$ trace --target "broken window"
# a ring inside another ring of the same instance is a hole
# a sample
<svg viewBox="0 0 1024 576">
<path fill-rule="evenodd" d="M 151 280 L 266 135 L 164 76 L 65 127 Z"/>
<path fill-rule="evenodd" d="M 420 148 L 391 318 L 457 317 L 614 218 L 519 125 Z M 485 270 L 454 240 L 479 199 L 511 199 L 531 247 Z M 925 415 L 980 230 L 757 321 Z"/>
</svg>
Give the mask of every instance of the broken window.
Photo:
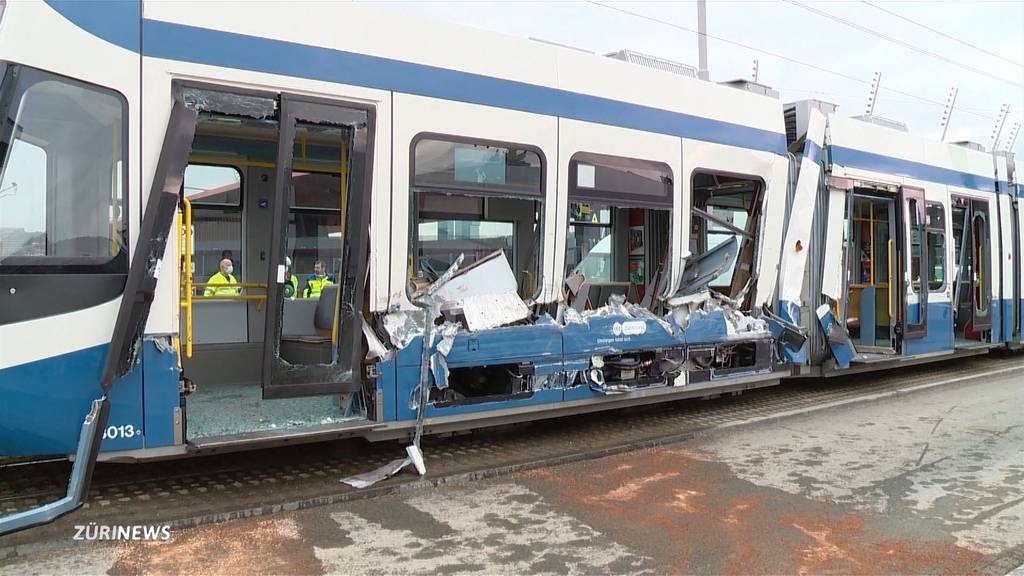
<svg viewBox="0 0 1024 576">
<path fill-rule="evenodd" d="M 485 142 L 433 135 L 416 138 L 413 143 L 412 192 L 413 217 L 410 238 L 410 272 L 414 278 L 430 281 L 437 279 L 460 255 L 464 255 L 463 266 L 467 266 L 500 248 L 515 274 L 520 296 L 530 298 L 541 284 L 541 222 L 543 203 L 543 158 L 539 150 L 526 146 Z"/>
<path fill-rule="evenodd" d="M 584 298 L 583 307 L 595 308 L 604 305 L 612 294 L 624 295 L 631 302 L 639 303 L 647 296 L 657 292 L 668 251 L 673 183 L 671 169 L 665 163 L 581 152 L 570 158 L 569 207 L 566 252 L 566 277 L 577 276 L 583 284 L 575 283 L 572 299 Z"/>
<path fill-rule="evenodd" d="M 697 274 L 710 289 L 733 298 L 746 293 L 745 301 L 749 302 L 753 291 L 745 290 L 754 278 L 754 268 L 764 185 L 762 180 L 757 178 L 702 171 L 696 171 L 693 178 L 692 212 L 689 249 L 692 255 L 688 267 L 699 266 L 702 261 L 715 258 L 719 252 L 723 255 L 720 261 Z"/>
</svg>

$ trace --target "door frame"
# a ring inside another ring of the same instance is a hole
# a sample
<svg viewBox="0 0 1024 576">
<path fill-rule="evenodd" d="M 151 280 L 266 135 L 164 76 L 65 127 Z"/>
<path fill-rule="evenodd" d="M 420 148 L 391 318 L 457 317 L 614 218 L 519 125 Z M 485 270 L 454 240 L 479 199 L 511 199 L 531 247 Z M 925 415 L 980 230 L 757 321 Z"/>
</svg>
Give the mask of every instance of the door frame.
<svg viewBox="0 0 1024 576">
<path fill-rule="evenodd" d="M 988 200 L 970 198 L 971 213 L 970 217 L 971 247 L 972 252 L 977 247 L 979 251 L 973 252 L 972 261 L 973 266 L 971 277 L 972 299 L 972 325 L 975 331 L 992 330 L 992 310 L 993 300 L 991 292 L 991 288 L 994 270 L 990 270 L 991 262 L 992 215 Z M 985 223 L 985 230 L 986 237 L 980 239 L 976 237 L 975 219 L 980 215 Z M 979 303 L 975 296 L 981 293 L 985 302 L 984 314 L 980 315 Z M 981 269 L 981 284 L 978 286 L 979 268 Z M 984 211 L 979 214 L 977 208 L 983 205 Z"/>
<path fill-rule="evenodd" d="M 898 311 L 897 334 L 898 346 L 902 347 L 902 341 L 924 338 L 927 332 L 928 287 L 925 273 L 929 268 L 927 244 L 926 203 L 924 188 L 900 186 L 899 199 L 897 246 L 898 262 L 897 270 L 899 306 Z M 910 201 L 915 203 L 918 232 L 920 241 L 919 248 L 920 253 L 918 300 L 919 313 L 918 322 L 911 325 L 908 300 L 911 294 L 913 280 L 911 276 L 912 248 L 912 232 L 910 228 Z"/>
<path fill-rule="evenodd" d="M 282 93 L 280 97 L 278 144 L 273 205 L 274 212 L 268 263 L 266 312 L 262 380 L 264 399 L 336 394 L 361 391 L 363 378 L 362 328 L 369 260 L 369 215 L 371 203 L 376 107 L 365 103 L 318 98 Z M 282 328 L 284 255 L 287 249 L 287 224 L 292 201 L 291 172 L 296 126 L 299 120 L 345 125 L 355 124 L 349 157 L 349 166 L 344 211 L 342 215 L 342 268 L 339 279 L 339 304 L 335 310 L 338 332 L 332 364 L 291 366 L 280 359 L 280 337 Z M 339 365 L 337 359 L 350 358 L 350 371 Z"/>
<path fill-rule="evenodd" d="M 889 226 L 890 245 L 887 251 L 889 259 L 887 286 L 887 304 L 889 312 L 889 341 L 894 344 L 890 346 L 865 345 L 854 342 L 854 347 L 860 352 L 891 354 L 896 353 L 897 323 L 900 308 L 893 305 L 899 295 L 894 279 L 899 277 L 899 265 L 897 257 L 897 238 L 898 234 L 897 200 L 894 187 L 890 185 L 857 181 L 847 193 L 846 229 L 847 233 L 844 244 L 843 303 L 842 323 L 847 332 L 848 310 L 850 294 L 850 267 L 857 252 L 857 248 L 854 244 L 854 212 L 856 198 L 864 198 L 872 202 L 884 202 Z"/>
<path fill-rule="evenodd" d="M 1017 342 L 1021 340 L 1021 323 L 1020 312 L 1021 286 L 1021 264 L 1020 259 L 1021 235 L 1020 224 L 1020 207 L 1018 198 L 1012 195 L 1010 199 L 1011 215 L 1011 231 L 1012 243 L 1009 253 L 1012 259 L 1011 271 L 1013 282 L 1012 304 L 1011 309 L 1013 321 L 1012 326 L 1012 333 L 1006 336 L 1006 342 Z"/>
</svg>

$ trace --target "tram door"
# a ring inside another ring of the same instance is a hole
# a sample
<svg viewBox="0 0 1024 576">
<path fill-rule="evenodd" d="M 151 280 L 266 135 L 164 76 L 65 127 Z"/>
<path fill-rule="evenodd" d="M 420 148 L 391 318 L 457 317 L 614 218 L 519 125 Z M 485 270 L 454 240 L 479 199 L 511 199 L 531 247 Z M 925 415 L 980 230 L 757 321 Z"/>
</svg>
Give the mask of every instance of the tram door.
<svg viewBox="0 0 1024 576">
<path fill-rule="evenodd" d="M 1013 321 L 1012 323 L 1013 329 L 1010 341 L 1020 341 L 1021 331 L 1021 313 L 1020 309 L 1021 291 L 1021 272 L 1020 249 L 1021 244 L 1020 227 L 1020 207 L 1017 198 L 1011 198 L 1011 215 L 1012 243 L 1009 251 L 1012 262 L 1013 291 L 1011 308 Z"/>
<path fill-rule="evenodd" d="M 953 196 L 953 228 L 957 263 L 954 288 L 956 342 L 962 345 L 974 342 L 986 342 L 991 328 L 991 237 L 988 202 L 960 196 Z"/>
<path fill-rule="evenodd" d="M 368 248 L 369 183 L 372 110 L 281 96 L 280 129 L 277 154 L 269 262 L 262 382 L 264 399 L 355 392 L 360 389 L 362 317 Z M 292 277 L 298 271 L 312 271 L 301 278 Z"/>
<path fill-rule="evenodd" d="M 927 282 L 922 279 L 929 269 L 925 230 L 926 220 L 924 193 L 922 188 L 900 187 L 901 218 L 900 233 L 898 238 L 899 268 L 901 303 L 899 325 L 902 340 L 921 338 L 925 336 L 927 324 L 928 292 Z"/>
<path fill-rule="evenodd" d="M 896 207 L 894 198 L 868 194 L 866 190 L 856 189 L 850 198 L 847 243 L 847 284 L 845 308 L 845 322 L 851 338 L 859 352 L 878 353 L 894 353 L 896 344 L 899 294 L 895 280 L 897 272 L 896 247 Z"/>
</svg>

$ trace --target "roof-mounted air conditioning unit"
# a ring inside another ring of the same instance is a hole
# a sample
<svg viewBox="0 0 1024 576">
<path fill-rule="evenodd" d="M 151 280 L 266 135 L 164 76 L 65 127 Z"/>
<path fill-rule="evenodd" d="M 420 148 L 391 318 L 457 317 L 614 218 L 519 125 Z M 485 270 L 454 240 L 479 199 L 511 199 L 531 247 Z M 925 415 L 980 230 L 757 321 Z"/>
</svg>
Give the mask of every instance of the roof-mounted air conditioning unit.
<svg viewBox="0 0 1024 576">
<path fill-rule="evenodd" d="M 697 70 L 692 66 L 666 59 L 629 50 L 620 50 L 606 55 L 606 57 L 664 71 L 695 78 Z"/>
</svg>

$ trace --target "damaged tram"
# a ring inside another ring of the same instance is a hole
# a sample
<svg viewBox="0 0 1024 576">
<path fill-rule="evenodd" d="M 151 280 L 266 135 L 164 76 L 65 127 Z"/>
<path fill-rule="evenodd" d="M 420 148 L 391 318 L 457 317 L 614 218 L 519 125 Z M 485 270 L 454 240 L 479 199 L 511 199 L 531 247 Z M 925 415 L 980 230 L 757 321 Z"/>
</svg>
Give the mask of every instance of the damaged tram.
<svg viewBox="0 0 1024 576">
<path fill-rule="evenodd" d="M 281 9 L 274 31 L 227 3 L 206 3 L 200 12 L 176 3 L 81 3 L 50 1 L 0 3 L 0 44 L 3 159 L 0 196 L 0 455 L 66 454 L 120 461 L 181 456 L 346 436 L 380 439 L 464 429 L 776 384 L 783 377 L 843 373 L 975 353 L 1021 340 L 1020 222 L 1012 157 L 919 138 L 865 119 L 842 118 L 826 103 L 807 101 L 784 106 L 760 85 L 723 85 L 565 48 L 348 5 L 317 5 L 318 17 Z M 338 35 L 336 22 L 361 23 Z"/>
</svg>

